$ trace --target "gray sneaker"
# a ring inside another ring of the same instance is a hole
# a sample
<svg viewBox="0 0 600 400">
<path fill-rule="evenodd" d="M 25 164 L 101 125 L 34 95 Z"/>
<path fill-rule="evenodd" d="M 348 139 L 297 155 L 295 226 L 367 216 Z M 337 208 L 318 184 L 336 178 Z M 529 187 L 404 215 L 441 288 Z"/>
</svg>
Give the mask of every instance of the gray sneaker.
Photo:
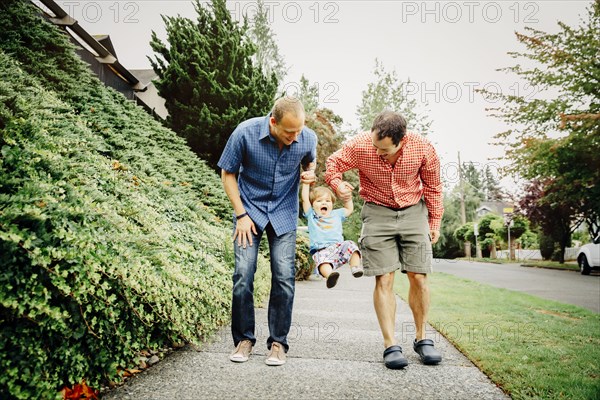
<svg viewBox="0 0 600 400">
<path fill-rule="evenodd" d="M 251 340 L 243 340 L 238 343 L 236 348 L 233 352 L 229 357 L 231 361 L 240 363 L 248 361 L 250 355 L 252 351 L 253 346 Z"/>
<path fill-rule="evenodd" d="M 359 266 L 355 266 L 351 267 L 351 271 L 352 275 L 356 278 L 362 277 L 364 272 L 362 265 L 357 265 Z"/>
<path fill-rule="evenodd" d="M 286 356 L 285 349 L 283 345 L 277 342 L 273 342 L 269 353 L 266 358 L 265 363 L 270 366 L 279 366 L 285 364 L 286 360 Z"/>
</svg>

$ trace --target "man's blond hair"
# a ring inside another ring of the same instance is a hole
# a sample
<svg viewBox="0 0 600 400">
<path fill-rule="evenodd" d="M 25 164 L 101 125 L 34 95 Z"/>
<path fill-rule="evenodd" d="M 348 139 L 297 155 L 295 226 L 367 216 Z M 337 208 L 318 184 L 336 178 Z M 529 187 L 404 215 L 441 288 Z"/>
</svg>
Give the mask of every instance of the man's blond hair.
<svg viewBox="0 0 600 400">
<path fill-rule="evenodd" d="M 305 117 L 305 112 L 304 107 L 301 101 L 297 98 L 289 96 L 285 96 L 276 100 L 272 109 L 272 116 L 275 120 L 278 124 L 283 118 L 285 114 L 292 114 L 297 117 Z"/>
</svg>

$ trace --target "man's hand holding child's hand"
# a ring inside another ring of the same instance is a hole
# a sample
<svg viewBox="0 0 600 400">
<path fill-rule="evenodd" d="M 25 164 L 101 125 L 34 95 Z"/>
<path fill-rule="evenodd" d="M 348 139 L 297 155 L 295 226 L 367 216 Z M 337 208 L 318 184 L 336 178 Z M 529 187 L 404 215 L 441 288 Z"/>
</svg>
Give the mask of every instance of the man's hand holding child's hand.
<svg viewBox="0 0 600 400">
<path fill-rule="evenodd" d="M 311 184 L 315 182 L 316 178 L 314 171 L 310 170 L 308 171 L 303 171 L 301 174 L 301 183 L 304 184 Z"/>
</svg>

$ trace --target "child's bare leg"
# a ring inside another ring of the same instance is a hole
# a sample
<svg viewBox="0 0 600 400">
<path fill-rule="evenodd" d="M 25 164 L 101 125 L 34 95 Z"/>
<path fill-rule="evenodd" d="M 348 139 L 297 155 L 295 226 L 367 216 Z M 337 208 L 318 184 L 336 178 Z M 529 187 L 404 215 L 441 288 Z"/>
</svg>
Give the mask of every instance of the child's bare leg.
<svg viewBox="0 0 600 400">
<path fill-rule="evenodd" d="M 364 272 L 363 271 L 363 267 L 362 267 L 360 254 L 358 251 L 354 251 L 349 261 L 349 264 L 351 268 L 352 275 L 357 278 L 362 276 Z"/>
<path fill-rule="evenodd" d="M 333 266 L 331 264 L 327 263 L 322 263 L 324 264 L 319 265 L 319 271 L 321 275 L 325 278 L 326 278 L 330 275 L 333 270 Z"/>
<path fill-rule="evenodd" d="M 326 277 L 326 284 L 327 288 L 331 288 L 335 286 L 339 277 L 339 273 L 335 271 L 333 271 L 333 267 L 332 265 L 328 263 L 324 263 L 319 266 L 319 270 L 322 276 Z"/>
<path fill-rule="evenodd" d="M 358 251 L 354 251 L 349 261 L 349 265 L 352 267 L 355 267 L 360 266 L 361 261 L 360 260 L 360 255 Z"/>
</svg>

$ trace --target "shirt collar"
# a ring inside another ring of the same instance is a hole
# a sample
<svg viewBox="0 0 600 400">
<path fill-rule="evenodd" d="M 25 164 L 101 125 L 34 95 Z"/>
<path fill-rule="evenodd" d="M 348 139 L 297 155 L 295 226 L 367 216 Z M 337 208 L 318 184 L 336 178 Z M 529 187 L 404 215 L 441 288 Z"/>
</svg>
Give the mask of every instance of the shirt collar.
<svg viewBox="0 0 600 400">
<path fill-rule="evenodd" d="M 270 140 L 275 140 L 270 133 L 270 126 L 269 121 L 271 116 L 271 112 L 265 118 L 261 128 L 261 132 L 260 135 L 259 140 L 263 140 L 269 136 Z"/>
</svg>

